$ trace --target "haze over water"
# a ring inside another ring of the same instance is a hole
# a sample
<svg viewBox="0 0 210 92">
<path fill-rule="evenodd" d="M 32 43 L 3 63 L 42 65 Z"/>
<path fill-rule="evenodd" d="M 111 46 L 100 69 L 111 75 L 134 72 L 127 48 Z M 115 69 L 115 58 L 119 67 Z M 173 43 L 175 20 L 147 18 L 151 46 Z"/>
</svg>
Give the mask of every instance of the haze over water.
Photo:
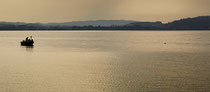
<svg viewBox="0 0 210 92">
<path fill-rule="evenodd" d="M 0 31 L 0 92 L 82 92 L 159 92 L 206 92 L 210 91 L 210 71 L 210 32 L 206 31 L 125 31 L 49 31 L 51 32 L 43 31 Z M 31 35 L 33 36 L 35 43 L 33 48 L 20 46 L 20 41 Z"/>
</svg>

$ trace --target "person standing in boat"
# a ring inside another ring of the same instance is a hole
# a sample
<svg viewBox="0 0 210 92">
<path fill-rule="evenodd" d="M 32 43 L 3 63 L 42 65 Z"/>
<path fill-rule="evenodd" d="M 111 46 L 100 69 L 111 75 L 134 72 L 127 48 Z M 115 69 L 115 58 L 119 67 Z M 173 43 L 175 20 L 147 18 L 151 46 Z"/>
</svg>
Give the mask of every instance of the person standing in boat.
<svg viewBox="0 0 210 92">
<path fill-rule="evenodd" d="M 30 36 L 30 40 L 33 44 L 34 42 L 32 36 Z"/>
<path fill-rule="evenodd" d="M 28 41 L 28 37 L 26 37 L 26 43 Z"/>
<path fill-rule="evenodd" d="M 30 40 L 33 41 L 32 36 L 30 36 Z"/>
</svg>

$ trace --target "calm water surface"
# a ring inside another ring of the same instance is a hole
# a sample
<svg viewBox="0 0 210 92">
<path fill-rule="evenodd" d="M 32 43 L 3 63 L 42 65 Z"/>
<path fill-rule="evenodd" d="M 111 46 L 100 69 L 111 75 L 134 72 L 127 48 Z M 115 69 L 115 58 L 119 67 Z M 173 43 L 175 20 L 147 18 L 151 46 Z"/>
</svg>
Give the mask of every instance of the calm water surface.
<svg viewBox="0 0 210 92">
<path fill-rule="evenodd" d="M 124 31 L 97 31 L 73 31 L 69 32 L 65 31 L 53 31 L 49 32 L 35 31 L 2 31 L 0 34 L 0 92 L 210 92 L 210 32 L 206 31 L 138 31 L 130 31 L 132 32 Z M 32 35 L 35 41 L 35 45 L 33 48 L 20 46 L 20 41 L 26 38 L 24 37 Z"/>
</svg>

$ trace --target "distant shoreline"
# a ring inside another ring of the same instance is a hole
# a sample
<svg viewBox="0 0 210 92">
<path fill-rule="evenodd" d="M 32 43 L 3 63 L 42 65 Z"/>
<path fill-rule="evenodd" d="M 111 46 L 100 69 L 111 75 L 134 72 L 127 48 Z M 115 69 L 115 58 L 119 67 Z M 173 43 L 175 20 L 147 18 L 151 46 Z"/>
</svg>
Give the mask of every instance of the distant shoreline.
<svg viewBox="0 0 210 92">
<path fill-rule="evenodd" d="M 0 32 L 1 32 L 8 31 L 6 32 L 13 31 L 210 31 L 210 29 L 208 30 L 0 30 Z"/>
<path fill-rule="evenodd" d="M 136 31 L 149 30 L 159 30 L 163 31 L 168 30 L 173 30 L 178 31 L 183 30 L 187 31 L 188 30 L 210 30 L 210 16 L 198 16 L 200 17 L 188 18 L 182 19 L 171 22 L 165 24 L 160 21 L 152 22 L 144 22 L 134 21 L 116 20 L 110 20 L 92 21 L 75 22 L 57 23 L 47 23 L 49 24 L 33 23 L 15 22 L 14 23 L 10 22 L 0 22 L 0 30 L 14 30 L 12 31 L 19 30 L 69 30 L 67 31 L 74 30 L 82 30 L 86 31 L 91 30 L 97 31 L 98 30 L 103 30 L 105 31 L 110 30 L 114 31 L 123 30 L 132 30 Z"/>
</svg>

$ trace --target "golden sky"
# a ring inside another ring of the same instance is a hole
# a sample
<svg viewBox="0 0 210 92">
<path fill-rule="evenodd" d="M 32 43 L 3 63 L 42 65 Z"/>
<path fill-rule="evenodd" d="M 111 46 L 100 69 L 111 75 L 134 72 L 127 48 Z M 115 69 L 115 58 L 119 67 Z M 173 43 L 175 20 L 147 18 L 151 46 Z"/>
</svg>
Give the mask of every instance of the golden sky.
<svg viewBox="0 0 210 92">
<path fill-rule="evenodd" d="M 42 23 L 51 22 L 65 22 L 74 21 L 97 20 L 119 20 L 121 19 L 126 20 L 149 21 L 159 21 L 168 22 L 177 19 L 188 17 L 193 17 L 197 16 L 210 15 L 210 0 L 0 0 L 0 21 L 17 22 L 44 22 Z"/>
</svg>

